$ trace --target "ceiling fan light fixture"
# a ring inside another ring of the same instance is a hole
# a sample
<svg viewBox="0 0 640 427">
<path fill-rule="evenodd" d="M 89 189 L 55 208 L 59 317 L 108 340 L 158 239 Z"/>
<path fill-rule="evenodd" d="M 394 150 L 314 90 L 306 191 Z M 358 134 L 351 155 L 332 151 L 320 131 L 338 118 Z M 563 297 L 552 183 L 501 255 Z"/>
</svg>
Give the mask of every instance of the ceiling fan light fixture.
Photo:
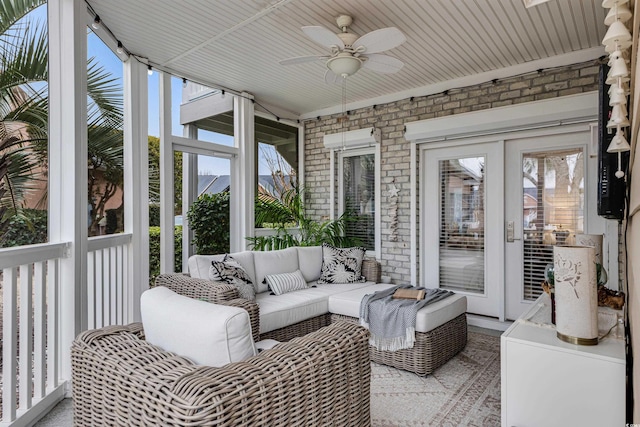
<svg viewBox="0 0 640 427">
<path fill-rule="evenodd" d="M 335 57 L 328 60 L 326 65 L 335 74 L 344 78 L 348 77 L 354 74 L 359 70 L 362 65 L 362 61 L 358 58 L 351 55 L 347 53 L 348 54 L 341 54 Z"/>
</svg>

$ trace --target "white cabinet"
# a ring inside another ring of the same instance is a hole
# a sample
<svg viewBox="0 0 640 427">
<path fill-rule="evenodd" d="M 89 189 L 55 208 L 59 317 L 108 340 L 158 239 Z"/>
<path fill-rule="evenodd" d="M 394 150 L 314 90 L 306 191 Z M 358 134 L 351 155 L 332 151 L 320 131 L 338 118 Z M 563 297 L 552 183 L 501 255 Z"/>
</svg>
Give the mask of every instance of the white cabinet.
<svg viewBox="0 0 640 427">
<path fill-rule="evenodd" d="M 583 346 L 568 344 L 557 339 L 555 330 L 552 325 L 537 324 L 523 319 L 532 319 L 546 302 L 548 306 L 548 297 L 544 293 L 530 309 L 501 336 L 501 373 L 502 427 L 546 426 L 579 426 L 584 427 L 625 426 L 625 361 L 624 340 L 608 336 L 595 346 Z"/>
</svg>

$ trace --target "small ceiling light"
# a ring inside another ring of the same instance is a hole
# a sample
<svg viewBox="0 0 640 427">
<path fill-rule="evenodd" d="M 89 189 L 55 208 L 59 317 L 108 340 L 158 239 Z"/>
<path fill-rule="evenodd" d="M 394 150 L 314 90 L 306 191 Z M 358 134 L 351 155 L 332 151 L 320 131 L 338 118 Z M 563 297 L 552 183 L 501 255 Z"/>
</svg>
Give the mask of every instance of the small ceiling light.
<svg viewBox="0 0 640 427">
<path fill-rule="evenodd" d="M 225 90 L 221 90 L 221 98 L 225 98 Z"/>
<path fill-rule="evenodd" d="M 332 58 L 328 60 L 326 64 L 329 69 L 336 75 L 345 78 L 350 76 L 354 74 L 359 70 L 362 65 L 362 61 L 358 58 L 354 56 L 347 52 L 343 52 Z"/>
<path fill-rule="evenodd" d="M 184 78 L 182 80 L 182 87 L 185 88 L 187 87 L 187 80 L 188 79 Z"/>
<path fill-rule="evenodd" d="M 118 54 L 122 54 L 124 53 L 124 49 L 123 45 L 119 40 L 117 43 L 117 47 L 116 51 Z"/>
<path fill-rule="evenodd" d="M 97 15 L 96 15 L 92 24 L 91 24 L 93 29 L 97 29 L 99 28 L 101 24 L 101 20 L 99 16 Z"/>
<path fill-rule="evenodd" d="M 148 65 L 148 74 L 150 77 L 153 73 L 153 70 L 151 65 Z"/>
</svg>

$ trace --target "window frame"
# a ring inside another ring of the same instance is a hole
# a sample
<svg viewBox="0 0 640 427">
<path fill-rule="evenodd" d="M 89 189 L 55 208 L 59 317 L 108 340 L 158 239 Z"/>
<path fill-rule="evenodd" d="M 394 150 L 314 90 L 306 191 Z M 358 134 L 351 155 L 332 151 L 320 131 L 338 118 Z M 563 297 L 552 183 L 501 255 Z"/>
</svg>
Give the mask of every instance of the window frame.
<svg viewBox="0 0 640 427">
<path fill-rule="evenodd" d="M 366 256 L 373 257 L 379 260 L 381 257 L 381 189 L 380 144 L 377 143 L 371 146 L 355 148 L 347 148 L 337 151 L 337 183 L 336 180 L 336 175 L 332 173 L 331 188 L 338 188 L 337 195 L 333 192 L 331 203 L 332 206 L 337 206 L 337 211 L 338 217 L 344 213 L 344 159 L 350 157 L 356 157 L 373 154 L 374 156 L 374 193 L 375 197 L 374 204 L 374 238 L 375 242 L 374 246 L 374 250 L 366 250 Z M 337 200 L 333 199 L 337 196 Z"/>
</svg>

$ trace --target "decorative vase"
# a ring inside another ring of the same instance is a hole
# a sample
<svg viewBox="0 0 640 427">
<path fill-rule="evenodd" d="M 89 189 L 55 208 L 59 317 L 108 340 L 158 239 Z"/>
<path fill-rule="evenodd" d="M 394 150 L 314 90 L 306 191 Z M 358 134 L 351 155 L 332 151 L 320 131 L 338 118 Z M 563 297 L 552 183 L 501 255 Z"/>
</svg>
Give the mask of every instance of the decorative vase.
<svg viewBox="0 0 640 427">
<path fill-rule="evenodd" d="M 598 341 L 596 263 L 595 247 L 590 246 L 554 246 L 554 277 L 555 287 L 556 323 L 557 337 L 563 341 L 574 344 L 587 345 L 596 345 Z"/>
<path fill-rule="evenodd" d="M 575 246 L 591 246 L 595 248 L 595 259 L 597 271 L 597 285 L 605 285 L 608 280 L 608 275 L 603 265 L 603 234 L 575 234 Z"/>
</svg>

